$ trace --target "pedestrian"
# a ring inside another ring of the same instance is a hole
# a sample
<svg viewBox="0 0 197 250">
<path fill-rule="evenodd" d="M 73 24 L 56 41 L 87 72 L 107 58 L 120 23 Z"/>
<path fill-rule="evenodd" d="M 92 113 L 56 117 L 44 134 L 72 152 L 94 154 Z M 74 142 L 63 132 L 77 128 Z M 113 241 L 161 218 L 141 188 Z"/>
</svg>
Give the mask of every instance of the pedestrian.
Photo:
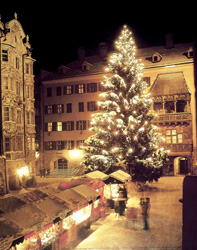
<svg viewBox="0 0 197 250">
<path fill-rule="evenodd" d="M 142 208 L 142 214 L 144 222 L 144 226 L 143 230 L 147 230 L 149 229 L 148 220 L 148 216 L 150 205 L 150 198 L 146 198 L 146 200 L 143 199 L 143 201 L 141 200 L 140 204 Z"/>
</svg>

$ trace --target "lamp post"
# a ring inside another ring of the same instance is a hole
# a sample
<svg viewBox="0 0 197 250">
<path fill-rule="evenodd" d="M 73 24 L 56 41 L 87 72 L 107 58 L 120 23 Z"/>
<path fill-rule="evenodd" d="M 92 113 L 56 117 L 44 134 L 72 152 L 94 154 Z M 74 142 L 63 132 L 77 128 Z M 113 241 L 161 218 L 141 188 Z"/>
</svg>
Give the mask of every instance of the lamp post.
<svg viewBox="0 0 197 250">
<path fill-rule="evenodd" d="M 10 30 L 6 28 L 5 27 L 1 22 L 2 27 L 0 27 L 0 156 L 2 156 L 4 155 L 3 140 L 3 127 L 2 110 L 2 76 L 1 72 L 2 68 L 1 62 L 2 64 L 2 38 L 4 38 L 4 42 L 6 39 L 6 35 Z M 8 193 L 7 177 L 6 160 L 7 159 L 3 158 L 4 171 L 5 175 L 5 192 Z"/>
</svg>

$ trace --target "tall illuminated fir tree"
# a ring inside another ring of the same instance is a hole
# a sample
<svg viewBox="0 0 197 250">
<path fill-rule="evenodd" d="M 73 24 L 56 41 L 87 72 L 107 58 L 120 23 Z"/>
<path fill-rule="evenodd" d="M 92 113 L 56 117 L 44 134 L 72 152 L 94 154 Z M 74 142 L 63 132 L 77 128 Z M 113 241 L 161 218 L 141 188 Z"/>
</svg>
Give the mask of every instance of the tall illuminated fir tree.
<svg viewBox="0 0 197 250">
<path fill-rule="evenodd" d="M 147 85 L 142 79 L 143 73 L 143 65 L 136 58 L 136 48 L 133 40 L 131 31 L 125 26 L 124 26 L 119 37 L 115 43 L 116 48 L 116 52 L 112 54 L 109 60 L 108 66 L 106 70 L 109 74 L 104 79 L 103 86 L 105 91 L 100 95 L 102 100 L 97 104 L 101 107 L 102 112 L 94 114 L 91 122 L 92 126 L 91 130 L 94 131 L 94 135 L 90 136 L 85 142 L 84 149 L 86 153 L 84 163 L 89 170 L 100 170 L 105 172 L 109 168 L 118 164 L 126 166 L 129 172 L 132 176 L 133 181 L 150 181 L 157 180 L 160 176 L 161 168 L 166 161 L 166 152 L 158 146 L 162 139 L 161 135 L 157 131 L 157 127 L 151 124 L 153 117 L 149 112 L 152 101 L 149 94 L 145 92 Z"/>
</svg>

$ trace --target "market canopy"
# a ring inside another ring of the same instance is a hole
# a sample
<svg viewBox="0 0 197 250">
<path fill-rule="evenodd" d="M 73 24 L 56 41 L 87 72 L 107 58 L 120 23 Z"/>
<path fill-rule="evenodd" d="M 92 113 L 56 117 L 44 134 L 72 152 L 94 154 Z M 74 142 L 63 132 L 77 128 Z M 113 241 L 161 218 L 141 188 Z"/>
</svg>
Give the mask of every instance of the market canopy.
<svg viewBox="0 0 197 250">
<path fill-rule="evenodd" d="M 108 177 L 108 175 L 98 170 L 85 174 L 85 176 L 95 179 L 98 178 L 102 180 L 106 180 Z"/>
<path fill-rule="evenodd" d="M 27 205 L 21 207 L 11 212 L 6 213 L 2 213 L 2 216 L 7 219 L 15 223 L 24 229 L 24 233 L 28 233 L 34 229 L 34 231 L 39 231 L 39 228 L 42 228 L 45 223 L 46 218 L 47 220 L 45 213 L 40 210 L 36 207 L 31 204 L 27 204 Z"/>
<path fill-rule="evenodd" d="M 99 193 L 90 187 L 86 185 L 82 184 L 82 185 L 77 186 L 73 188 L 72 189 L 81 195 L 86 198 L 87 202 L 94 201 L 100 197 Z"/>
<path fill-rule="evenodd" d="M 107 183 L 105 184 L 112 183 L 121 184 L 122 182 L 122 184 L 130 180 L 128 179 L 131 179 L 131 176 L 127 173 L 121 170 L 118 170 L 114 172 L 110 174 L 109 173 L 109 178 L 103 182 Z"/>
<path fill-rule="evenodd" d="M 87 202 L 86 198 L 77 192 L 75 191 L 71 188 L 64 191 L 60 191 L 62 192 L 55 194 L 55 196 L 56 196 L 63 200 L 69 208 L 70 210 L 71 211 L 77 208 L 79 208 L 86 204 Z"/>
</svg>

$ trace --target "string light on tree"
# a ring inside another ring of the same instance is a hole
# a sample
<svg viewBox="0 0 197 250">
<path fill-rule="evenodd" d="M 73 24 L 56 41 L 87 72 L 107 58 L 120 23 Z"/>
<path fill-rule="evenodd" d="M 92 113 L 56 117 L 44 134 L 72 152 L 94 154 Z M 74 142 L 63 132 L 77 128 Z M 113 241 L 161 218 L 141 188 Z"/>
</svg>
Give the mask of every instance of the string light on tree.
<svg viewBox="0 0 197 250">
<path fill-rule="evenodd" d="M 84 149 L 87 153 L 83 162 L 90 170 L 94 170 L 98 169 L 104 171 L 117 164 L 125 164 L 134 181 L 151 181 L 158 178 L 160 174 L 161 166 L 165 163 L 167 154 L 165 150 L 160 150 L 157 146 L 162 140 L 162 136 L 159 134 L 156 126 L 151 125 L 151 121 L 154 116 L 149 112 L 152 101 L 149 94 L 146 93 L 147 83 L 143 81 L 143 64 L 136 57 L 136 48 L 132 33 L 126 25 L 124 25 L 120 34 L 115 43 L 116 51 L 111 56 L 106 70 L 107 74 L 104 78 L 102 84 L 104 88 L 104 92 L 100 96 L 99 105 L 102 111 L 93 115 L 92 122 L 94 134 L 85 141 Z"/>
</svg>

